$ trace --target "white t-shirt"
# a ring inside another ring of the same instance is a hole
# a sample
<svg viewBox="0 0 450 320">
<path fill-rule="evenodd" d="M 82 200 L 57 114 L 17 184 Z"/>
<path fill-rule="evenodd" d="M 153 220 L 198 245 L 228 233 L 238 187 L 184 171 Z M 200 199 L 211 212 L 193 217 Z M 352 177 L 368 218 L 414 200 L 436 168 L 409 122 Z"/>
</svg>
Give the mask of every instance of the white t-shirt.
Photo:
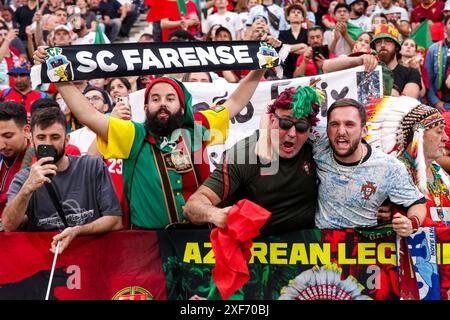
<svg viewBox="0 0 450 320">
<path fill-rule="evenodd" d="M 85 155 L 93 141 L 96 139 L 96 134 L 87 127 L 83 127 L 74 131 L 69 134 L 70 138 L 70 139 L 69 143 L 79 148 L 81 155 Z"/>
<path fill-rule="evenodd" d="M 371 22 L 370 18 L 364 15 L 362 15 L 357 19 L 351 19 L 351 17 L 348 21 L 353 24 L 363 29 L 363 30 L 368 32 L 371 31 Z"/>
<path fill-rule="evenodd" d="M 80 37 L 73 41 L 72 44 L 74 45 L 93 44 L 94 44 L 96 33 L 91 31 L 83 37 Z M 112 43 L 110 41 L 104 33 L 103 32 L 103 36 L 104 38 L 106 43 L 108 44 Z"/>
<path fill-rule="evenodd" d="M 236 13 L 227 11 L 223 16 L 218 13 L 213 14 L 208 17 L 206 23 L 206 30 L 203 32 L 207 33 L 213 25 L 218 24 L 223 26 L 231 32 L 233 41 L 236 40 L 236 32 L 238 31 L 240 32 L 243 28 L 243 24 L 240 16 Z"/>
</svg>

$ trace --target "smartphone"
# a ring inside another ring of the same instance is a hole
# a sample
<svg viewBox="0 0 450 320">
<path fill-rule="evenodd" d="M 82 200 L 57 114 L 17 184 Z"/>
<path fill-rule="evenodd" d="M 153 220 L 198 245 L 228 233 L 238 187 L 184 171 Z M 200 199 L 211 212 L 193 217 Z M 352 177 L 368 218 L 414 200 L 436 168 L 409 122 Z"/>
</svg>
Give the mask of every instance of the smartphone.
<svg viewBox="0 0 450 320">
<path fill-rule="evenodd" d="M 38 160 L 45 157 L 52 157 L 55 159 L 57 155 L 57 152 L 54 146 L 52 145 L 42 144 L 37 146 L 36 155 Z M 47 163 L 45 164 L 50 163 L 54 164 L 54 160 L 53 161 L 45 162 Z"/>
<path fill-rule="evenodd" d="M 322 45 L 324 46 L 313 47 L 313 55 L 317 57 L 320 53 L 326 59 L 330 58 L 329 57 L 329 50 L 327 45 Z"/>
<path fill-rule="evenodd" d="M 119 102 L 126 104 L 124 105 L 128 105 L 128 97 L 122 97 L 120 96 L 116 98 L 116 103 L 120 103 Z"/>
</svg>

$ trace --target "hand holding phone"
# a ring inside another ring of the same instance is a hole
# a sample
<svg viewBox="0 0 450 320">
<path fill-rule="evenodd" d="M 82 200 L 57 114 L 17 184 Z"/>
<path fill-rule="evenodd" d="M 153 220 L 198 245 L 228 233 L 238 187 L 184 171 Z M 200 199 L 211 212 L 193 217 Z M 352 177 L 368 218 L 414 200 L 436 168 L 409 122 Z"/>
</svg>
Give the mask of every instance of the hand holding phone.
<svg viewBox="0 0 450 320">
<path fill-rule="evenodd" d="M 53 161 L 49 162 L 45 162 L 44 164 L 50 163 L 54 164 L 57 154 L 57 152 L 54 146 L 53 145 L 41 144 L 42 145 L 38 145 L 36 152 L 37 159 L 39 160 L 45 157 L 53 157 Z"/>
</svg>

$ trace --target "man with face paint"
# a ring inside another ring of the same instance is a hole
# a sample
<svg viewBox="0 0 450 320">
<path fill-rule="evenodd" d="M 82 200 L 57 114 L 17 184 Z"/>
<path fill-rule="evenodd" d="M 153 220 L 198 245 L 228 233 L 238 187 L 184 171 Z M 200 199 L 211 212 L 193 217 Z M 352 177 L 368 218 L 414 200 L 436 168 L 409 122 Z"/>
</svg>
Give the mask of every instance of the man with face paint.
<svg viewBox="0 0 450 320">
<path fill-rule="evenodd" d="M 33 114 L 31 122 L 32 144 L 36 150 L 41 144 L 52 145 L 56 150 L 56 157 L 43 157 L 29 168 L 21 170 L 14 178 L 8 191 L 8 202 L 3 214 L 2 219 L 5 231 L 17 231 L 22 225 L 26 231 L 63 231 L 54 237 L 51 246 L 51 251 L 55 252 L 57 242 L 61 240 L 60 254 L 76 236 L 98 234 L 122 228 L 120 205 L 107 168 L 103 160 L 97 157 L 77 157 L 65 155 L 64 150 L 69 141 L 66 131 L 66 123 L 65 116 L 59 108 L 45 108 Z M 44 183 L 51 183 L 59 198 L 68 226 L 65 227 L 46 188 Z"/>
</svg>

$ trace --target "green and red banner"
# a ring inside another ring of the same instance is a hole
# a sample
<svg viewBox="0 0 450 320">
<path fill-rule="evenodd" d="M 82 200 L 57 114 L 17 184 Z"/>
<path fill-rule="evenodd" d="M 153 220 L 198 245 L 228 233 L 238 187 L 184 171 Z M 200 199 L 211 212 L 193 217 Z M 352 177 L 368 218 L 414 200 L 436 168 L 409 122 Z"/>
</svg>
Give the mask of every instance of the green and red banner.
<svg viewBox="0 0 450 320">
<path fill-rule="evenodd" d="M 210 240 L 210 229 L 192 230 L 128 231 L 113 232 L 105 235 L 76 238 L 58 258 L 50 298 L 61 300 L 85 299 L 108 300 L 112 299 L 123 300 L 182 300 L 206 298 L 210 293 L 211 275 L 215 259 Z M 401 284 L 398 276 L 395 235 L 390 232 L 361 232 L 353 230 L 323 230 L 313 229 L 253 240 L 252 256 L 249 262 L 250 279 L 242 288 L 244 300 L 311 299 L 374 299 L 378 300 L 399 299 Z M 25 299 L 44 300 L 54 255 L 49 250 L 54 233 L 0 233 L 0 299 Z M 450 234 L 447 229 L 436 229 L 431 232 L 436 245 L 425 250 L 422 245 L 427 240 L 419 234 L 409 243 L 421 298 L 427 296 L 436 280 L 436 275 L 427 271 L 437 264 L 440 299 L 447 299 L 450 286 Z M 437 257 L 433 263 L 431 256 Z M 420 265 L 425 267 L 415 270 Z"/>
</svg>

